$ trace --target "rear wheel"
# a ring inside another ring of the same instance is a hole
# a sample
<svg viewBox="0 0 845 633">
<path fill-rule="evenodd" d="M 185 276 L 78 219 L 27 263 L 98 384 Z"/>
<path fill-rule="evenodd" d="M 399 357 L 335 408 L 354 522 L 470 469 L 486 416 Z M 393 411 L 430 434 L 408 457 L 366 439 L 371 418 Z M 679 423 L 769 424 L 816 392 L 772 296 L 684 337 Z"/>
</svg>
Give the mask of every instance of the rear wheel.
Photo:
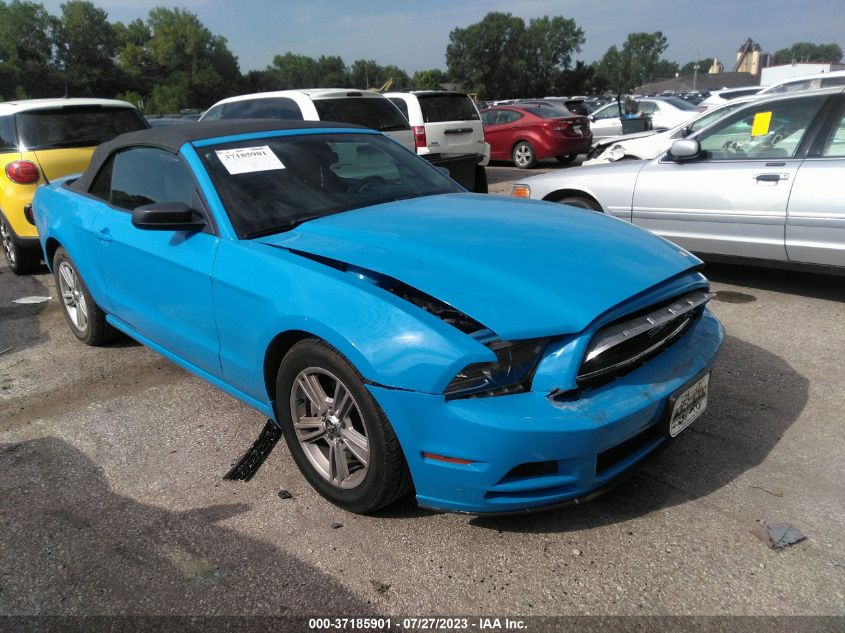
<svg viewBox="0 0 845 633">
<path fill-rule="evenodd" d="M 61 297 L 64 315 L 74 335 L 88 345 L 97 346 L 111 341 L 118 332 L 106 322 L 106 315 L 94 301 L 89 291 L 82 280 L 74 263 L 64 249 L 59 247 L 54 254 L 53 263 L 53 269 L 57 288 Z"/>
<path fill-rule="evenodd" d="M 531 144 L 525 141 L 521 141 L 514 146 L 512 153 L 512 158 L 514 163 L 518 168 L 525 169 L 532 168 L 537 162 L 535 153 Z"/>
<path fill-rule="evenodd" d="M 557 161 L 562 164 L 567 164 L 573 162 L 577 158 L 578 154 L 576 153 L 569 154 L 556 156 Z"/>
<path fill-rule="evenodd" d="M 21 246 L 15 239 L 11 228 L 4 216 L 0 213 L 0 239 L 7 264 L 13 273 L 20 275 L 33 273 L 39 270 L 41 263 L 41 251 L 39 247 Z"/>
<path fill-rule="evenodd" d="M 367 390 L 360 375 L 339 352 L 321 340 L 313 338 L 298 342 L 283 359 L 277 377 L 277 415 L 283 426 L 286 440 L 294 459 L 308 481 L 325 498 L 346 510 L 357 513 L 370 513 L 388 505 L 411 490 L 411 480 L 407 465 L 397 438 L 384 413 Z"/>
<path fill-rule="evenodd" d="M 557 200 L 558 203 L 579 208 L 600 212 L 602 212 L 602 208 L 596 201 L 584 196 L 567 196 Z"/>
</svg>

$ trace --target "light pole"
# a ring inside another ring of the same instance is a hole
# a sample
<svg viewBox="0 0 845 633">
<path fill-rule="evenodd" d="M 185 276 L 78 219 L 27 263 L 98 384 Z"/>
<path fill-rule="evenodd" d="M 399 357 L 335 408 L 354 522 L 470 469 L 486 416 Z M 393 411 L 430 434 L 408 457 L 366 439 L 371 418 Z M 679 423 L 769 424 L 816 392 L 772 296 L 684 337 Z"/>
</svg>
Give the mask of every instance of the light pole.
<svg viewBox="0 0 845 633">
<path fill-rule="evenodd" d="M 692 90 L 696 90 L 697 76 L 698 71 L 699 67 L 699 64 L 695 63 L 693 67 L 694 68 L 694 72 L 692 86 Z"/>
</svg>

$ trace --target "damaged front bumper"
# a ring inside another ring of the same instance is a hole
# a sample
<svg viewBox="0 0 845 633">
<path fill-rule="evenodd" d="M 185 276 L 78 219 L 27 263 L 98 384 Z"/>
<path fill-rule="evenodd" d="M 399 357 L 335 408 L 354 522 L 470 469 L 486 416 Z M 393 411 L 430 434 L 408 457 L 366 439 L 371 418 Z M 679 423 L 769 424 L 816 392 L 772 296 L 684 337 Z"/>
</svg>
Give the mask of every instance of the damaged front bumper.
<svg viewBox="0 0 845 633">
<path fill-rule="evenodd" d="M 687 331 L 665 350 L 628 373 L 600 387 L 588 388 L 559 401 L 539 392 L 473 399 L 447 400 L 442 396 L 368 386 L 389 418 L 401 442 L 415 485 L 418 503 L 423 507 L 476 514 L 517 512 L 551 506 L 586 497 L 607 487 L 667 440 L 662 428 L 669 398 L 692 379 L 711 367 L 725 335 L 722 326 L 708 310 Z"/>
</svg>

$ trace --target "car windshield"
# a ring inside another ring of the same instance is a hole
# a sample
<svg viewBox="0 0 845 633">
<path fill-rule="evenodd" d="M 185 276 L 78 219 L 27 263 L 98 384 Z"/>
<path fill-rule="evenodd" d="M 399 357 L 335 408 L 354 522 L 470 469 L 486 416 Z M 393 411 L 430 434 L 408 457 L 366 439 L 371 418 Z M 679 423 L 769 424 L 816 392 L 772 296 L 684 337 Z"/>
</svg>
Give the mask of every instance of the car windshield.
<svg viewBox="0 0 845 633">
<path fill-rule="evenodd" d="M 706 114 L 694 120 L 692 124 L 688 127 L 690 132 L 696 132 L 708 126 L 712 123 L 724 117 L 745 104 L 744 102 L 735 102 Z"/>
<path fill-rule="evenodd" d="M 236 231 L 241 238 L 250 238 L 289 230 L 305 221 L 355 209 L 397 200 L 465 191 L 436 168 L 386 137 L 374 134 L 349 133 L 345 134 L 284 136 L 232 142 L 199 148 L 199 152 Z"/>
<path fill-rule="evenodd" d="M 425 123 L 432 123 L 452 121 L 464 121 L 479 120 L 479 115 L 471 100 L 466 94 L 433 94 L 419 95 L 418 99 Z"/>
<path fill-rule="evenodd" d="M 540 105 L 536 106 L 521 106 L 522 109 L 536 116 L 543 118 L 555 118 L 572 116 L 572 114 L 567 110 L 550 105 Z"/>
<path fill-rule="evenodd" d="M 359 125 L 381 131 L 409 130 L 409 124 L 402 114 L 389 99 L 382 97 L 346 97 L 342 98 L 314 99 L 314 105 L 321 120 L 341 122 Z"/>
<path fill-rule="evenodd" d="M 92 106 L 66 106 L 58 109 L 41 109 L 22 112 L 16 115 L 16 124 L 20 145 L 29 149 L 47 149 L 96 146 L 120 134 L 149 127 L 137 111 L 129 107 L 115 108 Z"/>
</svg>

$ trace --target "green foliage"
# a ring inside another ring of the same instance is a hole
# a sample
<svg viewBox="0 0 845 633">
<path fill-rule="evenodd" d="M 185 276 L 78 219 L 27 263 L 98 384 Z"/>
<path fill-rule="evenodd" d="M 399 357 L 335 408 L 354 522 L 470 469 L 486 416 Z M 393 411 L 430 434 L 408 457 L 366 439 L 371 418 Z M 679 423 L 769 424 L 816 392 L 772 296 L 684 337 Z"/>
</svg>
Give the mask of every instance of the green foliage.
<svg viewBox="0 0 845 633">
<path fill-rule="evenodd" d="M 657 78 L 657 71 L 665 70 L 670 62 L 661 63 L 660 56 L 668 46 L 668 39 L 659 31 L 652 33 L 630 33 L 621 51 L 612 45 L 605 54 L 596 64 L 596 72 L 614 93 L 625 93 Z"/>
<path fill-rule="evenodd" d="M 828 44 L 818 44 L 807 42 L 794 43 L 791 47 L 777 51 L 774 55 L 777 64 L 787 64 L 795 62 L 840 62 L 843 56 L 843 52 L 840 46 L 834 43 Z"/>
<path fill-rule="evenodd" d="M 114 94 L 119 88 L 118 69 L 114 61 L 117 51 L 118 43 L 113 26 L 109 23 L 107 13 L 87 0 L 71 0 L 61 5 L 62 13 L 56 35 L 57 58 L 65 79 L 69 96 L 97 96 L 105 94 Z"/>
<path fill-rule="evenodd" d="M 411 82 L 413 89 L 420 90 L 435 90 L 440 89 L 442 84 L 447 82 L 447 77 L 440 69 L 430 69 L 415 72 L 411 78 Z"/>
<path fill-rule="evenodd" d="M 0 0 L 0 96 L 5 99 L 15 99 L 25 97 L 38 97 L 61 96 L 64 90 L 54 58 L 54 40 L 59 21 L 50 15 L 41 4 L 19 0 L 12 0 L 8 3 Z"/>
</svg>

